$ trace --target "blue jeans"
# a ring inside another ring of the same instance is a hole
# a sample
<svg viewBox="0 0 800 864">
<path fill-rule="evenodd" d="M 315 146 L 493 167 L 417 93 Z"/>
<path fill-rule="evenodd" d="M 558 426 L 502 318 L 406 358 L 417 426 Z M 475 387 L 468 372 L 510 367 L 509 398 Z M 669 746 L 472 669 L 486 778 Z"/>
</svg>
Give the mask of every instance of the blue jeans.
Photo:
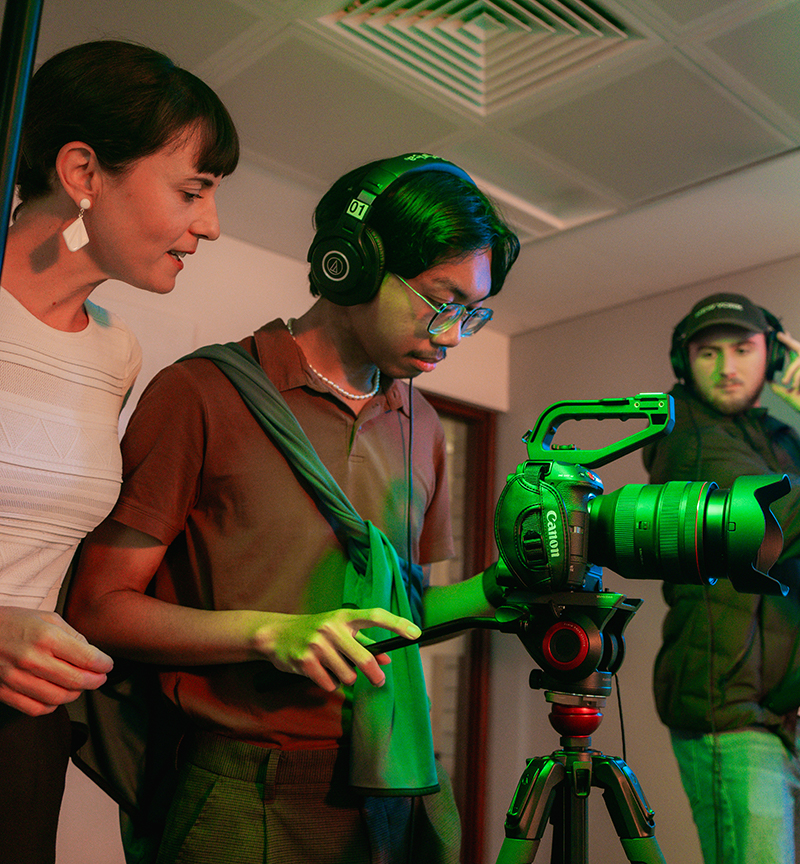
<svg viewBox="0 0 800 864">
<path fill-rule="evenodd" d="M 691 734 L 671 731 L 672 745 L 679 765 L 682 782 L 690 803 L 698 831 L 705 864 L 795 864 L 795 806 L 800 787 L 797 758 L 792 756 L 778 737 L 766 730 L 744 729 L 716 734 Z"/>
</svg>

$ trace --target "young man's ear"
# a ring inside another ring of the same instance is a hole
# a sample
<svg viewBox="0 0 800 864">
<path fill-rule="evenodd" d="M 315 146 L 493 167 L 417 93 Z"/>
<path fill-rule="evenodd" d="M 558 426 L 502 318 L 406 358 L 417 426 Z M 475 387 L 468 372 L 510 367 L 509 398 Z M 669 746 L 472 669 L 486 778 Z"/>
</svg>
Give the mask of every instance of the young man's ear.
<svg viewBox="0 0 800 864">
<path fill-rule="evenodd" d="M 75 141 L 63 145 L 56 157 L 55 167 L 57 179 L 68 195 L 78 207 L 81 199 L 87 198 L 92 202 L 99 188 L 100 176 L 98 160 L 92 147 L 83 142 Z"/>
</svg>

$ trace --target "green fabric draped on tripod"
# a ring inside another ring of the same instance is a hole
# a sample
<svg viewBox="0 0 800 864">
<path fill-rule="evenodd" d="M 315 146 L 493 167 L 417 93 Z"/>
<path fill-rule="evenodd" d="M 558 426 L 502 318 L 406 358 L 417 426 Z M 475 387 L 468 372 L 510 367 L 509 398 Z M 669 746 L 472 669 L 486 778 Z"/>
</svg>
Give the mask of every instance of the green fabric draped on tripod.
<svg viewBox="0 0 800 864">
<path fill-rule="evenodd" d="M 200 357 L 213 361 L 234 385 L 252 414 L 288 459 L 315 490 L 318 506 L 341 539 L 344 534 L 348 556 L 342 606 L 365 609 L 380 607 L 421 624 L 410 605 L 401 560 L 385 534 L 359 516 L 322 461 L 281 395 L 257 361 L 237 343 L 202 347 L 181 360 Z M 426 795 L 438 790 L 429 709 L 418 645 L 412 644 L 393 653 L 391 665 L 383 668 L 387 679 L 382 687 L 374 687 L 359 670 L 353 690 L 351 785 L 368 795 Z M 362 632 L 377 641 L 395 634 L 374 627 Z M 421 581 L 420 565 L 405 565 L 417 578 Z"/>
</svg>

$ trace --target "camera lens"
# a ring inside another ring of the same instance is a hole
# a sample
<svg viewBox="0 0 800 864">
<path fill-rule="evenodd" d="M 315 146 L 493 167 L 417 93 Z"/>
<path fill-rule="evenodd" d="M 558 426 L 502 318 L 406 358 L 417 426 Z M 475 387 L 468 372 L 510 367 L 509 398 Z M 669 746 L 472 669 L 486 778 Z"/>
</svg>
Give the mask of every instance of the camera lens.
<svg viewBox="0 0 800 864">
<path fill-rule="evenodd" d="M 788 478 L 739 477 L 730 490 L 719 490 L 715 483 L 675 481 L 660 485 L 628 485 L 606 495 L 596 497 L 589 502 L 588 558 L 594 564 L 608 567 L 626 578 L 657 579 L 678 584 L 713 584 L 718 578 L 729 577 L 736 590 L 760 593 L 786 593 L 782 585 L 767 575 L 782 551 L 782 532 L 768 505 L 788 491 Z"/>
</svg>

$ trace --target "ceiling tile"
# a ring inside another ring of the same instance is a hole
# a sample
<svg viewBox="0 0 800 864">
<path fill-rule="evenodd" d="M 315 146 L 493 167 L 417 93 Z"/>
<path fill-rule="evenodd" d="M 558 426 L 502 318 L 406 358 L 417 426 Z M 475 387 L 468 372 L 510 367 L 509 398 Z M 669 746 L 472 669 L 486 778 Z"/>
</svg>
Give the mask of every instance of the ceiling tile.
<svg viewBox="0 0 800 864">
<path fill-rule="evenodd" d="M 526 202 L 539 211 L 552 230 L 562 230 L 616 210 L 619 203 L 591 188 L 589 184 L 558 167 L 550 165 L 537 157 L 530 147 L 515 139 L 488 132 L 449 146 L 448 157 L 471 168 L 477 174 L 482 174 L 511 196 Z M 540 236 L 551 232 L 542 230 Z"/>
<path fill-rule="evenodd" d="M 634 203 L 665 194 L 781 152 L 785 144 L 706 81 L 674 60 L 664 60 L 524 123 L 514 130 L 522 139 Z"/>
<path fill-rule="evenodd" d="M 131 2 L 110 2 L 106 0 L 81 0 L 80 4 L 72 0 L 47 0 L 43 5 L 37 55 L 40 62 L 65 47 L 96 39 L 114 38 L 140 42 L 165 53 L 179 65 L 192 68 L 253 24 L 257 18 L 236 5 L 220 0 L 194 0 L 190 3 L 166 2 L 162 0 L 135 0 Z"/>
<path fill-rule="evenodd" d="M 800 3 L 795 3 L 746 22 L 743 26 L 709 42 L 708 47 L 712 49 L 746 80 L 757 87 L 773 101 L 796 120 L 800 121 L 800 53 L 798 42 L 800 31 Z"/>
<path fill-rule="evenodd" d="M 733 12 L 737 7 L 741 8 L 741 2 L 726 3 L 715 0 L 658 0 L 654 5 L 667 13 L 672 19 L 680 24 L 685 25 L 696 20 L 713 14 L 720 15 L 730 8 Z"/>
<path fill-rule="evenodd" d="M 349 168 L 372 159 L 428 148 L 428 143 L 454 131 L 451 124 L 395 92 L 391 92 L 368 77 L 298 39 L 290 38 L 218 90 L 231 111 L 245 147 L 268 154 L 273 164 L 281 163 L 310 177 L 334 179 Z"/>
</svg>

